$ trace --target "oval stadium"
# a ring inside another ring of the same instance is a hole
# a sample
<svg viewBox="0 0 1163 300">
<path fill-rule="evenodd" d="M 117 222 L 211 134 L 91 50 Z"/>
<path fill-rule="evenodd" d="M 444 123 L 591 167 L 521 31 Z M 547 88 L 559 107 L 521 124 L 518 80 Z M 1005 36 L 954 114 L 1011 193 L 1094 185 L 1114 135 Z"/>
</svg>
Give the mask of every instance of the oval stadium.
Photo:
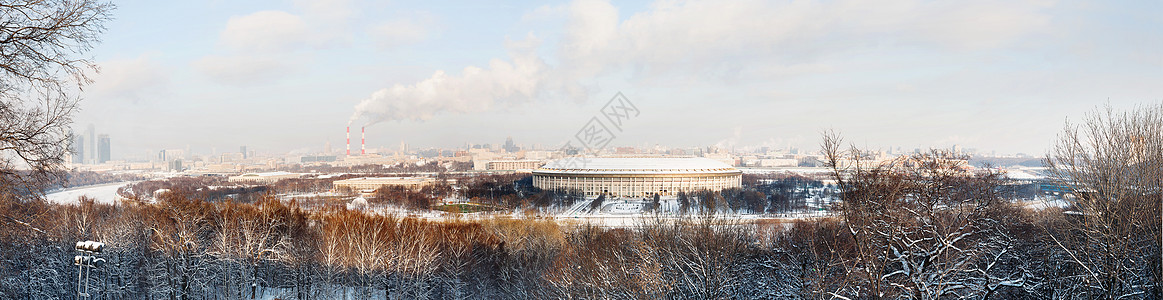
<svg viewBox="0 0 1163 300">
<path fill-rule="evenodd" d="M 641 158 L 608 157 L 602 158 L 584 157 L 571 157 L 550 162 L 542 167 L 533 171 L 533 186 L 546 190 L 564 189 L 581 191 L 586 197 L 597 197 L 604 194 L 610 197 L 639 198 L 653 197 L 654 195 L 671 196 L 681 192 L 708 190 L 716 191 L 728 188 L 741 187 L 741 171 L 720 161 L 704 158 L 653 157 Z"/>
</svg>

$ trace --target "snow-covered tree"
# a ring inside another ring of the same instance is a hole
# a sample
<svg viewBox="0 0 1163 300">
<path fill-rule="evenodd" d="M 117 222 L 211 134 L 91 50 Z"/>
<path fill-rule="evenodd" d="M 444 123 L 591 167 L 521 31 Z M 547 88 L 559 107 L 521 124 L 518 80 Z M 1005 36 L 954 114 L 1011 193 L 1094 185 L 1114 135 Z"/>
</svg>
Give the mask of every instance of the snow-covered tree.
<svg viewBox="0 0 1163 300">
<path fill-rule="evenodd" d="M 833 177 L 841 189 L 841 215 L 856 249 L 855 266 L 859 276 L 853 278 L 863 288 L 856 293 L 865 296 L 915 299 L 972 298 L 981 297 L 1001 287 L 1019 287 L 1023 285 L 1023 273 L 997 267 L 997 262 L 1014 255 L 1009 249 L 1010 238 L 1007 229 L 1017 212 L 999 197 L 1000 174 L 987 169 L 977 169 L 966 165 L 967 158 L 939 150 L 881 161 L 867 161 L 862 151 L 854 147 L 847 151 L 840 151 L 840 137 L 831 134 L 825 137 L 824 148 L 828 166 L 833 167 Z"/>
<path fill-rule="evenodd" d="M 88 75 L 97 69 L 91 61 L 81 56 L 97 43 L 114 8 L 112 4 L 89 0 L 15 0 L 0 2 L 0 99 L 0 149 L 4 150 L 0 158 L 0 192 L 23 196 L 15 199 L 27 200 L 29 195 L 39 194 L 44 187 L 63 179 L 61 167 L 69 152 L 71 119 L 79 100 L 76 90 L 91 82 Z"/>
<path fill-rule="evenodd" d="M 1091 113 L 1079 124 L 1068 123 L 1045 160 L 1058 184 L 1071 187 L 1073 207 L 1057 226 L 1051 228 L 1050 242 L 1058 246 L 1081 272 L 1076 278 L 1076 293 L 1092 298 L 1121 299 L 1129 297 L 1163 297 L 1163 264 L 1160 249 L 1163 242 L 1163 210 L 1159 209 L 1163 201 L 1163 104 L 1155 104 L 1124 112 L 1116 111 L 1111 107 Z"/>
</svg>

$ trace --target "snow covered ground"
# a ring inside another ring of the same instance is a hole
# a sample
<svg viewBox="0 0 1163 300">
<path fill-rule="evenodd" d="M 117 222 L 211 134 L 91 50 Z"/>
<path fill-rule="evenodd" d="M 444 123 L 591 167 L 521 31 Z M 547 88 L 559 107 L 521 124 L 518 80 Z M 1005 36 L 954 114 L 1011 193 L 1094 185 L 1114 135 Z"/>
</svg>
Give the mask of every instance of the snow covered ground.
<svg viewBox="0 0 1163 300">
<path fill-rule="evenodd" d="M 572 223 L 585 223 L 605 227 L 632 227 L 642 224 L 644 220 L 657 218 L 662 220 L 679 219 L 689 219 L 694 217 L 703 216 L 698 207 L 692 207 L 688 214 L 681 213 L 677 199 L 671 198 L 663 198 L 660 202 L 660 207 L 657 212 L 650 212 L 644 211 L 649 201 L 645 201 L 633 199 L 621 199 L 607 200 L 598 208 L 591 211 L 591 199 L 580 201 L 554 216 L 556 220 Z M 712 216 L 718 219 L 737 220 L 746 222 L 760 220 L 793 221 L 799 219 L 809 219 L 833 216 L 832 212 L 819 209 L 802 210 L 779 214 L 759 214 L 728 212 L 719 212 Z"/>
<path fill-rule="evenodd" d="M 112 204 L 116 203 L 120 198 L 117 194 L 117 190 L 121 187 L 135 182 L 119 182 L 114 183 L 86 186 L 67 189 L 47 194 L 46 198 L 49 202 L 61 204 L 73 204 L 78 203 L 78 198 L 82 196 L 87 196 L 94 199 L 96 203 Z"/>
<path fill-rule="evenodd" d="M 287 193 L 279 194 L 280 199 L 286 201 L 295 199 L 300 198 L 307 198 L 330 197 L 341 197 L 345 196 L 345 194 L 329 191 L 319 192 L 295 193 Z"/>
<path fill-rule="evenodd" d="M 1016 202 L 1019 206 L 1031 209 L 1042 210 L 1051 207 L 1064 208 L 1069 207 L 1071 203 L 1064 199 L 1057 197 L 1043 196 L 1039 196 L 1034 199 L 1035 200 L 1023 202 Z"/>
</svg>

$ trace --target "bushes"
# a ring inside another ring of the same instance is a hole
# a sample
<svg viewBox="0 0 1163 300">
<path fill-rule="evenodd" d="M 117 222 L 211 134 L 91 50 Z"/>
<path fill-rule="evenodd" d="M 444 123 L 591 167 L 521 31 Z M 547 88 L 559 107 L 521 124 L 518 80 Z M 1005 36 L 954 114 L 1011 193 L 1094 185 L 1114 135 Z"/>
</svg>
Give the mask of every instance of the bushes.
<svg viewBox="0 0 1163 300">
<path fill-rule="evenodd" d="M 633 228 L 610 229 L 586 225 L 565 225 L 556 221 L 499 218 L 472 221 L 420 219 L 337 209 L 310 211 L 269 198 L 252 203 L 208 202 L 177 192 L 167 194 L 156 204 L 101 205 L 86 201 L 76 207 L 34 203 L 0 205 L 0 260 L 0 299 L 69 299 L 76 282 L 70 245 L 77 240 L 92 239 L 108 242 L 108 265 L 94 273 L 93 289 L 103 297 L 115 299 L 289 298 L 304 299 L 359 298 L 447 299 L 452 298 L 523 299 L 587 298 L 636 299 L 802 298 L 863 297 L 871 295 L 864 251 L 936 249 L 940 246 L 906 249 L 888 239 L 854 239 L 851 225 L 838 218 L 775 224 L 768 222 L 740 223 L 702 216 L 685 219 L 646 219 Z M 953 251 L 947 250 L 917 275 L 944 276 L 981 289 L 959 293 L 971 298 L 1019 298 L 1050 294 L 1074 287 L 1085 271 L 1057 246 L 1044 228 L 1060 228 L 1071 220 L 1062 218 L 1061 211 L 1025 212 L 1006 206 L 987 206 L 982 224 Z M 898 286 L 881 295 L 908 299 L 906 274 L 896 273 L 909 263 L 887 253 L 881 268 L 871 271 L 872 275 Z M 910 236 L 923 236 L 916 229 L 956 223 L 954 217 L 937 215 L 928 226 L 897 228 Z"/>
<path fill-rule="evenodd" d="M 636 229 L 563 226 L 553 221 L 497 219 L 479 221 L 429 220 L 370 214 L 345 210 L 310 212 L 272 199 L 248 204 L 232 202 L 206 202 L 176 191 L 167 194 L 155 204 L 102 205 L 88 201 L 74 207 L 38 203 L 3 207 L 3 215 L 13 220 L 24 219 L 27 226 L 12 222 L 0 223 L 0 247 L 12 254 L 3 258 L 0 292 L 4 298 L 69 298 L 76 283 L 69 245 L 77 240 L 91 239 L 109 242 L 108 265 L 94 274 L 96 293 L 107 297 L 176 299 L 278 297 L 308 299 L 345 297 L 369 298 L 523 298 L 598 297 L 631 298 L 722 297 L 761 287 L 743 285 L 739 282 L 770 272 L 763 262 L 774 257 L 766 245 L 749 242 L 757 238 L 742 224 L 707 222 L 649 222 Z M 773 276 L 768 281 L 781 282 Z"/>
<path fill-rule="evenodd" d="M 385 186 L 376 190 L 371 198 L 371 202 L 377 204 L 388 204 L 415 210 L 426 210 L 430 208 L 434 201 L 438 200 L 425 191 L 415 191 L 409 188 L 400 186 Z"/>
</svg>

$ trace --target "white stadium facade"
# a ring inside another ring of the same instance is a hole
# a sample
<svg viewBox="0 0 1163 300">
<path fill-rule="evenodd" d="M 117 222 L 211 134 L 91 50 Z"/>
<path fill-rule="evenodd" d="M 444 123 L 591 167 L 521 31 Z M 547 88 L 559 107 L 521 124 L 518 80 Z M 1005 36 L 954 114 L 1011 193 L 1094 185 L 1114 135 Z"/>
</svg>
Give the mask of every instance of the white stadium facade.
<svg viewBox="0 0 1163 300">
<path fill-rule="evenodd" d="M 742 171 L 720 161 L 704 158 L 655 157 L 635 158 L 625 157 L 589 158 L 575 157 L 553 161 L 533 171 L 533 182 L 535 186 L 544 190 L 560 189 L 581 191 L 586 197 L 596 197 L 601 195 L 630 198 L 674 195 L 680 192 L 689 192 L 703 190 L 719 191 L 723 189 L 740 187 Z"/>
</svg>

